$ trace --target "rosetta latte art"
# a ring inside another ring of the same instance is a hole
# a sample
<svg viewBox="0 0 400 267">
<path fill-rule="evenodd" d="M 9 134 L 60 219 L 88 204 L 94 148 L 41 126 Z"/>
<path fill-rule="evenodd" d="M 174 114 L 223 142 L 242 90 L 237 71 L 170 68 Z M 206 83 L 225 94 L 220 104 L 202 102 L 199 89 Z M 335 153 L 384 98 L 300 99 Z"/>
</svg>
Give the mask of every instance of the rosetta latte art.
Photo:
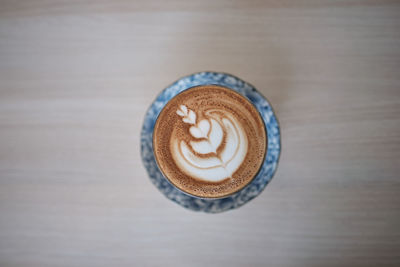
<svg viewBox="0 0 400 267">
<path fill-rule="evenodd" d="M 204 119 L 197 121 L 197 116 L 195 112 L 184 105 L 180 105 L 176 112 L 181 117 L 183 122 L 191 125 L 187 134 L 190 135 L 190 141 L 178 140 L 178 138 L 173 138 L 171 145 L 173 159 L 179 168 L 188 175 L 194 178 L 210 182 L 218 182 L 228 178 L 232 178 L 233 173 L 240 167 L 246 156 L 248 148 L 248 143 L 247 136 L 242 126 L 234 116 L 225 110 L 215 109 L 209 109 L 204 112 Z"/>
</svg>

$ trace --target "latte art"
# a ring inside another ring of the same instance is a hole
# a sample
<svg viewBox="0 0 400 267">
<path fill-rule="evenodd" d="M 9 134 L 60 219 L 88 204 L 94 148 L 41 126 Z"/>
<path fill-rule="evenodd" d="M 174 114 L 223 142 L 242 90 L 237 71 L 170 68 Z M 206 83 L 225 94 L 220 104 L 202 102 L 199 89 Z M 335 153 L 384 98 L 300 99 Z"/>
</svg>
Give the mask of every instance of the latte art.
<svg viewBox="0 0 400 267">
<path fill-rule="evenodd" d="M 187 174 L 198 179 L 208 181 L 220 181 L 227 178 L 231 178 L 233 173 L 237 170 L 245 158 L 248 147 L 247 137 L 240 124 L 232 115 L 223 110 L 213 109 L 205 111 L 206 119 L 196 122 L 197 117 L 195 112 L 182 104 L 176 113 L 182 117 L 184 122 L 192 125 L 189 129 L 189 133 L 193 139 L 188 143 L 182 140 L 176 139 L 172 140 L 172 156 L 179 167 Z M 225 141 L 224 145 L 221 143 Z"/>
<path fill-rule="evenodd" d="M 266 145 L 266 135 L 263 122 L 255 107 L 239 94 L 226 88 L 213 85 L 206 85 L 193 88 L 183 92 L 170 100 L 161 112 L 155 126 L 153 136 L 153 143 L 156 159 L 161 170 L 169 181 L 182 190 L 193 195 L 204 197 L 220 197 L 234 192 L 242 188 L 252 180 L 260 167 L 265 155 Z"/>
</svg>

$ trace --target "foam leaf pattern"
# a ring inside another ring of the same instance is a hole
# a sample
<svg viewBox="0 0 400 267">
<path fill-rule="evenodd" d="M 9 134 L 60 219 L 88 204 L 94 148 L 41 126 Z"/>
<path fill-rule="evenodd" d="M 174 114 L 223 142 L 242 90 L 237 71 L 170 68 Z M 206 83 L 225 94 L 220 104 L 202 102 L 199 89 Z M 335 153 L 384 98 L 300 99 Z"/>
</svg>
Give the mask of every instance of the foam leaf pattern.
<svg viewBox="0 0 400 267">
<path fill-rule="evenodd" d="M 190 127 L 189 132 L 190 130 L 191 135 L 196 138 L 208 138 L 208 136 L 210 129 L 210 124 L 208 120 L 204 119 L 198 123 L 198 125 Z"/>
<path fill-rule="evenodd" d="M 184 105 L 180 105 L 180 109 L 182 110 L 185 115 L 189 114 L 188 113 L 187 107 Z"/>
<path fill-rule="evenodd" d="M 191 146 L 194 151 L 200 154 L 203 154 L 216 153 L 216 150 L 209 141 L 203 140 L 205 141 L 200 141 L 196 142 L 192 141 L 190 143 Z"/>
<path fill-rule="evenodd" d="M 193 112 L 193 110 L 189 110 L 188 117 L 190 121 L 194 124 L 196 123 L 196 113 Z"/>
<path fill-rule="evenodd" d="M 209 120 L 204 120 L 201 122 L 205 121 L 208 123 L 203 123 L 201 128 L 201 129 L 208 130 L 206 136 L 206 140 L 198 141 L 191 141 L 190 144 L 193 150 L 198 153 L 201 154 L 216 153 L 217 149 L 220 145 L 222 141 L 223 137 L 223 131 L 219 123 L 213 119 L 211 119 L 211 127 L 208 121 Z M 200 126 L 201 121 L 198 125 Z M 190 133 L 194 136 L 192 132 Z"/>
<path fill-rule="evenodd" d="M 201 180 L 217 182 L 232 176 L 235 171 L 239 168 L 245 158 L 248 147 L 248 142 L 246 134 L 243 128 L 234 116 L 228 112 L 217 110 L 207 110 L 204 115 L 209 119 L 204 119 L 192 125 L 189 129 L 189 133 L 194 139 L 188 142 L 177 139 L 172 140 L 172 147 L 174 151 L 172 154 L 177 165 L 186 173 L 191 176 Z M 187 116 L 183 118 L 191 121 L 189 117 L 190 109 L 188 109 Z M 223 139 L 224 141 L 224 147 L 220 149 Z M 182 114 L 185 111 L 181 107 Z"/>
<path fill-rule="evenodd" d="M 182 117 L 186 116 L 185 115 L 182 110 L 180 110 L 178 109 L 176 113 L 180 116 Z"/>
<path fill-rule="evenodd" d="M 179 109 L 175 112 L 180 116 L 184 118 L 182 118 L 183 122 L 194 125 L 196 124 L 196 115 L 193 111 L 189 109 L 184 105 L 180 105 Z"/>
<path fill-rule="evenodd" d="M 215 149 L 215 150 L 221 145 L 223 137 L 224 134 L 221 126 L 218 122 L 213 119 L 211 119 L 211 126 L 212 130 L 209 134 L 209 140 L 211 144 Z"/>
</svg>

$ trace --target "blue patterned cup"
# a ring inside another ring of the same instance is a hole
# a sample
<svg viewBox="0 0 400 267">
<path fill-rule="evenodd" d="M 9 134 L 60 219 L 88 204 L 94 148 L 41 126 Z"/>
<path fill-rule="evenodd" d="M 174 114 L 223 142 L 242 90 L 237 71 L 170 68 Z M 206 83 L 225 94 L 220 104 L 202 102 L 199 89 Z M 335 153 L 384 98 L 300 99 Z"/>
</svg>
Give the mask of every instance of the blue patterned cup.
<svg viewBox="0 0 400 267">
<path fill-rule="evenodd" d="M 240 207 L 260 194 L 272 178 L 276 170 L 280 153 L 280 132 L 278 122 L 270 104 L 253 86 L 234 76 L 225 73 L 209 72 L 200 72 L 180 79 L 165 89 L 159 94 L 146 113 L 141 134 L 141 154 L 143 163 L 153 184 L 169 199 L 188 209 L 210 213 L 217 213 Z M 256 108 L 259 112 L 264 122 L 268 139 L 266 155 L 263 163 L 258 173 L 250 183 L 238 192 L 223 198 L 217 199 L 205 199 L 192 196 L 182 192 L 173 185 L 164 177 L 157 164 L 153 150 L 153 132 L 156 121 L 159 114 L 168 101 L 181 92 L 192 87 L 201 85 L 220 85 L 231 89 L 239 93 L 250 101 Z"/>
</svg>

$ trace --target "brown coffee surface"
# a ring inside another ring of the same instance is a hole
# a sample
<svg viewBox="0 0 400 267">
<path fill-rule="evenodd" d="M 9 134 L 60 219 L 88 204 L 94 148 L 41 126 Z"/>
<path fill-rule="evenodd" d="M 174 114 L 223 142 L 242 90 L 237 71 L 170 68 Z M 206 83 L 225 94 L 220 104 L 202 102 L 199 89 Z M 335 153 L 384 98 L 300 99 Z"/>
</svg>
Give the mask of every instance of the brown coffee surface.
<svg viewBox="0 0 400 267">
<path fill-rule="evenodd" d="M 204 85 L 191 88 L 180 93 L 170 100 L 162 110 L 157 119 L 153 133 L 153 149 L 158 166 L 166 178 L 179 189 L 191 195 L 204 198 L 220 198 L 235 193 L 250 183 L 258 172 L 265 158 L 267 141 L 267 137 L 264 123 L 258 111 L 245 97 L 230 89 L 215 85 Z"/>
</svg>

